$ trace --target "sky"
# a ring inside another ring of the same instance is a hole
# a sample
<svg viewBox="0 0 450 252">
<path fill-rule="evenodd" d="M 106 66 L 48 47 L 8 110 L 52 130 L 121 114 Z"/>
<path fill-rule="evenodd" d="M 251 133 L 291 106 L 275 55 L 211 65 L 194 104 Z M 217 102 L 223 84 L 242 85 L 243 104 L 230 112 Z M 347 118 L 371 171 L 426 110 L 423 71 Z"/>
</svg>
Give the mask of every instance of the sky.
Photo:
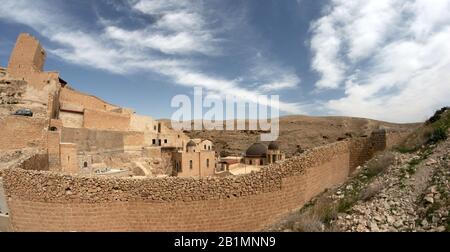
<svg viewBox="0 0 450 252">
<path fill-rule="evenodd" d="M 189 1 L 161 0 L 99 0 L 95 1 L 81 0 L 1 0 L 0 17 L 0 66 L 6 66 L 17 36 L 22 32 L 28 32 L 40 40 L 48 54 L 45 70 L 56 70 L 75 89 L 95 95 L 120 106 L 134 108 L 136 112 L 158 118 L 168 118 L 178 109 L 170 106 L 174 95 L 183 94 L 192 96 L 194 87 L 202 87 L 206 94 L 219 96 L 236 95 L 243 100 L 267 105 L 266 100 L 257 99 L 258 95 L 279 95 L 279 114 L 336 115 L 363 117 L 400 123 L 424 121 L 437 109 L 449 105 L 450 87 L 450 0 L 228 0 Z"/>
</svg>

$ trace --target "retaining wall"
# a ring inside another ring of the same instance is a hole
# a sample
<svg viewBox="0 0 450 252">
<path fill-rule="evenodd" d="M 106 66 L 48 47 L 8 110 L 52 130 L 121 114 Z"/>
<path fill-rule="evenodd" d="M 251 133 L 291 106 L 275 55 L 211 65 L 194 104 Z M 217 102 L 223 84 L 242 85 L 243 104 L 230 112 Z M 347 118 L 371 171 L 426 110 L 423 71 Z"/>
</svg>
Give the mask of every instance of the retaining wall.
<svg viewBox="0 0 450 252">
<path fill-rule="evenodd" d="M 253 231 L 258 230 L 292 210 L 300 208 L 310 199 L 325 189 L 344 182 L 352 169 L 370 157 L 379 149 L 386 147 L 386 139 L 382 140 L 376 134 L 366 139 L 339 142 L 309 150 L 301 155 L 270 166 L 258 172 L 235 177 L 213 178 L 173 178 L 157 179 L 86 177 L 50 172 L 19 169 L 9 169 L 4 172 L 4 182 L 11 214 L 11 226 L 14 231 Z M 363 150 L 369 150 L 369 154 L 361 155 Z"/>
</svg>

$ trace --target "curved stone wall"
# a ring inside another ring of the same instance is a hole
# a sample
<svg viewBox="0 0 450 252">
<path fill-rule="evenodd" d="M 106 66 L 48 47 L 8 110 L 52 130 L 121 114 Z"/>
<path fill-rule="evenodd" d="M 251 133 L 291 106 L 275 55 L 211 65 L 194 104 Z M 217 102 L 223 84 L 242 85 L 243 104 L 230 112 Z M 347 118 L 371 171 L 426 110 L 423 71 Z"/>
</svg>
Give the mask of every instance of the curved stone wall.
<svg viewBox="0 0 450 252">
<path fill-rule="evenodd" d="M 235 177 L 215 178 L 142 178 L 83 177 L 45 171 L 26 170 L 19 168 L 4 170 L 4 185 L 8 199 L 8 203 L 11 214 L 11 225 L 14 231 L 254 231 L 262 228 L 288 212 L 301 207 L 310 199 L 325 189 L 344 182 L 351 171 L 358 165 L 370 158 L 375 152 L 385 148 L 386 138 L 374 135 L 375 137 L 339 142 L 309 150 L 303 154 L 273 165 L 258 172 Z"/>
</svg>

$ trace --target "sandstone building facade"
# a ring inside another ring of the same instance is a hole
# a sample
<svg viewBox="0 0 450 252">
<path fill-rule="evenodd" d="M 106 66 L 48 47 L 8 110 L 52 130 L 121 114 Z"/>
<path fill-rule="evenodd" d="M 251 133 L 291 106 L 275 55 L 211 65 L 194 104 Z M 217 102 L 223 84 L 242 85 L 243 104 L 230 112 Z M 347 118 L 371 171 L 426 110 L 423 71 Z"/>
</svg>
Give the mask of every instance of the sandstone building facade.
<svg viewBox="0 0 450 252">
<path fill-rule="evenodd" d="M 194 176 L 207 176 L 214 175 L 215 153 L 211 142 L 202 142 L 202 144 L 208 143 L 208 149 L 190 153 L 186 147 L 190 139 L 182 132 L 172 130 L 163 123 L 150 117 L 136 114 L 133 110 L 111 104 L 97 97 L 80 92 L 74 89 L 55 72 L 44 72 L 46 53 L 37 39 L 28 34 L 20 34 L 12 53 L 7 68 L 2 77 L 15 82 L 9 86 L 15 85 L 19 81 L 23 81 L 23 97 L 17 101 L 16 108 L 27 108 L 34 112 L 34 116 L 30 118 L 7 115 L 0 125 L 4 130 L 0 135 L 4 139 L 8 139 L 14 144 L 8 143 L 1 144 L 0 148 L 7 150 L 29 147 L 34 147 L 47 153 L 49 166 L 52 170 L 70 173 L 93 174 L 103 174 L 102 171 L 120 170 L 129 171 L 130 175 L 150 176 L 161 175 Z M 23 134 L 17 134 L 17 129 L 21 130 Z M 187 172 L 193 169 L 197 172 Z"/>
</svg>

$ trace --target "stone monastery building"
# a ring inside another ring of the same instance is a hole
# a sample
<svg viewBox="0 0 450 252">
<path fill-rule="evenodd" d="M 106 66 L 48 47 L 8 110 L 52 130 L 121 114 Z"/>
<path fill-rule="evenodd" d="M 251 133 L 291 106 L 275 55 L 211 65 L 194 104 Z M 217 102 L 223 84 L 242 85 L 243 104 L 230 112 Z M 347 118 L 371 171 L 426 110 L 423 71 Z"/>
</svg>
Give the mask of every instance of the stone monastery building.
<svg viewBox="0 0 450 252">
<path fill-rule="evenodd" d="M 2 78 L 13 83 L 16 89 L 13 94 L 20 94 L 21 98 L 11 103 L 9 113 L 2 122 L 0 137 L 7 140 L 0 143 L 0 150 L 16 149 L 32 147 L 42 151 L 46 157 L 50 170 L 72 173 L 125 176 L 133 175 L 140 176 L 207 176 L 214 175 L 216 157 L 212 142 L 208 140 L 191 139 L 181 132 L 170 129 L 162 122 L 149 117 L 136 114 L 133 110 L 113 105 L 94 96 L 82 93 L 70 87 L 68 83 L 61 78 L 58 72 L 44 72 L 46 52 L 35 38 L 28 34 L 20 34 Z M 29 109 L 34 113 L 33 117 L 15 116 L 10 113 L 23 108 Z M 13 132 L 12 128 L 21 129 L 24 134 Z"/>
</svg>

